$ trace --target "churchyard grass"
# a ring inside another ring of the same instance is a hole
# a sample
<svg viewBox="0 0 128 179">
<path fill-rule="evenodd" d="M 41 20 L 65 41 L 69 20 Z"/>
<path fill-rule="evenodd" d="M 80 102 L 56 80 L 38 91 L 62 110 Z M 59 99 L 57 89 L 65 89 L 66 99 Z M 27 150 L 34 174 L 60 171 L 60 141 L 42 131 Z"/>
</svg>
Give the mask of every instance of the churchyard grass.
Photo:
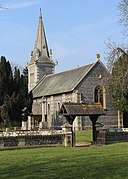
<svg viewBox="0 0 128 179">
<path fill-rule="evenodd" d="M 128 178 L 128 143 L 118 143 L 114 144 L 101 146 L 79 147 L 69 148 L 62 147 L 58 147 L 36 148 L 30 149 L 10 150 L 0 151 L 0 179 L 58 179 L 96 179 L 94 178 L 102 179 L 107 178 L 105 179 L 113 178 L 117 179 L 119 178 L 123 179 Z"/>
<path fill-rule="evenodd" d="M 76 142 L 92 142 L 92 130 L 82 130 L 80 131 L 76 131 Z"/>
</svg>

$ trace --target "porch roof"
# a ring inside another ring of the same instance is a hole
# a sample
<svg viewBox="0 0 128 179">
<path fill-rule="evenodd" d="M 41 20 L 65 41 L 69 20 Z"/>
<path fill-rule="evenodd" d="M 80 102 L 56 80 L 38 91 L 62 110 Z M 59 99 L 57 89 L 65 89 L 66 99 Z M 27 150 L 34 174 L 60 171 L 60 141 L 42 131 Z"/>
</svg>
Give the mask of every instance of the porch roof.
<svg viewBox="0 0 128 179">
<path fill-rule="evenodd" d="M 69 116 L 85 116 L 98 115 L 98 116 L 102 115 L 106 115 L 106 114 L 101 104 L 102 103 L 89 103 L 91 104 L 83 103 L 78 103 L 66 102 L 64 103 L 63 103 L 59 113 L 60 115 Z"/>
</svg>

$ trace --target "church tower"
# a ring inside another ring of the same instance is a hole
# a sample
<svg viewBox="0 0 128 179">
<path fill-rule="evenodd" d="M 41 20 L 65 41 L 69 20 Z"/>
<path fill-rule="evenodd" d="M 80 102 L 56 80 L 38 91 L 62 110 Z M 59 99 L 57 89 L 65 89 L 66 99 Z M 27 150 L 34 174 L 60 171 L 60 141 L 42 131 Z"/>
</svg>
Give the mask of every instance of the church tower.
<svg viewBox="0 0 128 179">
<path fill-rule="evenodd" d="M 50 49 L 50 55 L 49 52 L 46 37 L 43 23 L 42 18 L 42 13 L 40 8 L 40 15 L 38 25 L 38 27 L 34 49 L 31 53 L 31 57 L 30 62 L 28 65 L 28 90 L 30 91 L 34 88 L 41 78 L 47 75 L 54 73 L 55 64 L 52 59 L 52 52 Z"/>
</svg>

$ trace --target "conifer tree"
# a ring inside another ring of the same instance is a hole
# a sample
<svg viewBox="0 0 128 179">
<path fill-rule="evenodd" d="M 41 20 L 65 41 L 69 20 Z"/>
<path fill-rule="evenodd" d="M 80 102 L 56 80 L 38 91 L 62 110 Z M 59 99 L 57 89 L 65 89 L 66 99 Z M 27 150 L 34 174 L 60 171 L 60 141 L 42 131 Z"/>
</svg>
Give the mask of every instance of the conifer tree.
<svg viewBox="0 0 128 179">
<path fill-rule="evenodd" d="M 10 97 L 12 95 L 13 89 L 14 88 L 13 83 L 13 76 L 11 66 L 9 61 L 7 61 L 6 64 L 6 70 L 7 78 L 7 82 L 6 80 L 7 86 L 6 85 L 7 89 L 7 93 Z"/>
<path fill-rule="evenodd" d="M 7 61 L 6 61 L 5 57 L 2 56 L 0 60 L 0 118 L 1 122 L 5 125 L 4 126 L 10 125 L 10 118 L 11 102 L 11 97 L 13 89 L 12 90 L 13 86 L 13 79 L 11 67 L 10 63 Z"/>
<path fill-rule="evenodd" d="M 1 121 L 4 125 L 5 126 L 15 123 L 20 123 L 21 125 L 22 115 L 22 109 L 25 107 L 27 107 L 29 111 L 30 112 L 31 112 L 32 104 L 32 95 L 30 92 L 28 95 L 28 89 L 27 82 L 28 84 L 27 73 L 27 68 L 24 69 L 22 75 L 17 67 L 14 68 L 14 72 L 12 74 L 12 69 L 9 61 L 6 61 L 5 57 L 1 57 L 0 62 L 0 123 Z"/>
<path fill-rule="evenodd" d="M 3 103 L 4 97 L 5 97 L 7 88 L 6 87 L 7 78 L 6 69 L 6 61 L 5 57 L 1 57 L 0 64 L 0 105 L 4 104 Z"/>
</svg>

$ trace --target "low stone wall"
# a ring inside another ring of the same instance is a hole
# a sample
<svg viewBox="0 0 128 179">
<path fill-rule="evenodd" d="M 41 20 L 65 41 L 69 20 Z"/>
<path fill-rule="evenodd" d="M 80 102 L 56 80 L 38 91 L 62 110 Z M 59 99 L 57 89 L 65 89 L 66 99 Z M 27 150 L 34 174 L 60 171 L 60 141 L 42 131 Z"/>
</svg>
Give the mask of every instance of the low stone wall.
<svg viewBox="0 0 128 179">
<path fill-rule="evenodd" d="M 7 147 L 22 146 L 33 146 L 47 144 L 47 145 L 50 144 L 63 144 L 64 139 L 64 135 L 60 134 L 61 135 L 53 135 L 41 136 L 35 135 L 37 136 L 31 136 L 15 137 L 1 137 L 0 140 L 0 147 Z"/>
<path fill-rule="evenodd" d="M 34 136 L 26 137 L 25 138 L 25 145 L 27 146 L 36 145 L 51 144 L 63 144 L 64 139 L 64 135 L 62 134 L 58 134 L 60 135 L 54 135 L 40 136 L 36 136 L 32 137 Z"/>
<path fill-rule="evenodd" d="M 43 130 L 33 131 L 25 130 L 27 131 L 21 130 L 19 131 L 12 131 L 0 132 L 0 137 L 18 137 L 23 136 L 21 137 L 26 136 L 39 136 L 39 135 L 43 136 L 50 135 L 54 135 L 63 134 L 63 131 L 61 130 Z"/>
<path fill-rule="evenodd" d="M 97 137 L 96 143 L 99 144 L 109 144 L 119 142 L 128 142 L 128 130 L 124 129 L 104 129 L 100 130 L 96 130 L 98 131 L 96 133 Z"/>
<path fill-rule="evenodd" d="M 0 147 L 9 147 L 18 146 L 19 140 L 18 142 L 18 138 L 14 137 L 3 137 L 1 138 L 0 139 Z"/>
<path fill-rule="evenodd" d="M 60 145 L 64 145 L 65 147 L 72 146 L 72 133 L 68 131 L 69 132 L 65 132 L 61 130 L 59 131 L 20 131 L 4 132 L 0 133 L 0 147 L 15 147 L 30 146 L 47 145 L 52 145 L 56 144 Z"/>
</svg>

